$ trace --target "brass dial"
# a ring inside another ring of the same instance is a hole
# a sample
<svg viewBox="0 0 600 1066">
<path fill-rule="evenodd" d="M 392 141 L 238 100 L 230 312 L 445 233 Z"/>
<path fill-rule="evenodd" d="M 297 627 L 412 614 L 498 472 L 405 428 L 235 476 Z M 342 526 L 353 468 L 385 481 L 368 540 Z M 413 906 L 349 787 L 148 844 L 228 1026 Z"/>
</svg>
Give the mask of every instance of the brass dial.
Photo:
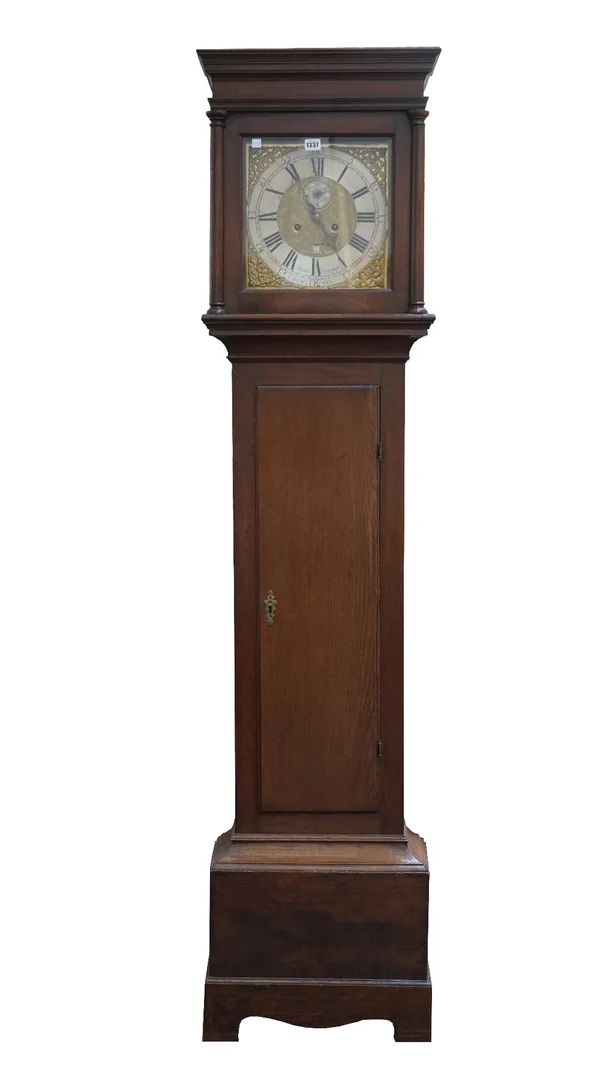
<svg viewBox="0 0 600 1066">
<path fill-rule="evenodd" d="M 329 140 L 317 151 L 307 150 L 303 142 L 261 144 L 258 151 L 247 145 L 247 246 L 246 269 L 248 287 L 299 287 L 322 288 L 345 287 L 387 287 L 388 229 L 389 143 L 339 143 Z"/>
</svg>

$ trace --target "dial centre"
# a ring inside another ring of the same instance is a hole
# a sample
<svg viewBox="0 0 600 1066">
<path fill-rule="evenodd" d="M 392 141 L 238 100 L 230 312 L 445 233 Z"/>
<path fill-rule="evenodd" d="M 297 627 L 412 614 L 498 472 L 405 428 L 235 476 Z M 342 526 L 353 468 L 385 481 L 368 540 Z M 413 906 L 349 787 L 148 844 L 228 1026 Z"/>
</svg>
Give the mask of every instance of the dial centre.
<svg viewBox="0 0 600 1066">
<path fill-rule="evenodd" d="M 310 177 L 299 181 L 294 181 L 284 194 L 278 207 L 277 222 L 282 237 L 294 251 L 310 257 L 317 256 L 324 257 L 334 255 L 349 241 L 356 228 L 357 212 L 352 195 L 338 182 L 321 177 Z"/>
</svg>

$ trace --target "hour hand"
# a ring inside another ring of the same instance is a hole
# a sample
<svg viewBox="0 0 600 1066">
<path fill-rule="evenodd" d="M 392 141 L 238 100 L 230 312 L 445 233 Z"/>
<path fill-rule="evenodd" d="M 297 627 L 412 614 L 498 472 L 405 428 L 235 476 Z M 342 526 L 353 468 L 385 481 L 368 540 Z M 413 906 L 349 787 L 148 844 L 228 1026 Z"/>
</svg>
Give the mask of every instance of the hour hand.
<svg viewBox="0 0 600 1066">
<path fill-rule="evenodd" d="M 302 192 L 305 203 L 311 215 L 311 219 L 321 230 L 325 239 L 324 243 L 328 244 L 334 251 L 336 250 L 337 238 L 328 232 L 315 205 L 311 203 L 303 186 Z"/>
<path fill-rule="evenodd" d="M 313 205 L 307 200 L 307 204 L 311 213 L 312 219 L 321 230 L 325 239 L 325 243 L 329 244 L 332 249 L 336 251 L 336 244 L 337 238 L 328 232 L 319 213 Z"/>
<path fill-rule="evenodd" d="M 323 224 L 321 222 L 321 227 L 325 233 L 327 241 L 335 252 L 337 249 L 337 235 L 329 232 L 329 230 L 326 231 Z"/>
<path fill-rule="evenodd" d="M 314 219 L 322 231 L 324 235 L 325 239 L 325 243 L 329 244 L 331 248 L 335 251 L 337 244 L 337 237 L 333 234 L 329 232 L 326 228 L 324 223 L 320 217 Z"/>
</svg>

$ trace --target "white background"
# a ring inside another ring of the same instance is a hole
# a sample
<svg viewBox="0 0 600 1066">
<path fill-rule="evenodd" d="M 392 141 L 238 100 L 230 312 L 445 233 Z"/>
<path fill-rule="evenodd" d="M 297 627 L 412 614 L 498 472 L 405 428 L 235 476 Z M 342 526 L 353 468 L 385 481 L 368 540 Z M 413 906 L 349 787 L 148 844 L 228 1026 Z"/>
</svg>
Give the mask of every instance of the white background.
<svg viewBox="0 0 600 1066">
<path fill-rule="evenodd" d="M 597 819 L 599 598 L 598 529 L 597 122 L 593 5 L 537 3 L 234 4 L 103 2 L 24 3 L 10 4 L 2 24 L 1 446 L 1 614 L 0 1059 L 4 1066 L 176 1066 L 264 1057 L 295 1062 L 306 1049 L 322 1063 L 338 1051 L 348 1061 L 459 1063 L 597 1062 Z M 428 840 L 432 872 L 430 956 L 434 985 L 434 1041 L 431 1046 L 394 1045 L 389 1023 L 365 1022 L 345 1030 L 307 1031 L 253 1018 L 242 1024 L 240 1048 L 201 1044 L 202 989 L 207 955 L 208 871 L 213 840 L 233 822 L 233 718 L 230 370 L 222 345 L 207 336 L 200 317 L 207 306 L 209 127 L 196 47 L 368 45 L 442 45 L 443 54 L 428 87 L 431 114 L 427 124 L 427 304 L 439 317 L 428 338 L 416 344 L 407 371 L 406 721 L 408 822 Z"/>
</svg>

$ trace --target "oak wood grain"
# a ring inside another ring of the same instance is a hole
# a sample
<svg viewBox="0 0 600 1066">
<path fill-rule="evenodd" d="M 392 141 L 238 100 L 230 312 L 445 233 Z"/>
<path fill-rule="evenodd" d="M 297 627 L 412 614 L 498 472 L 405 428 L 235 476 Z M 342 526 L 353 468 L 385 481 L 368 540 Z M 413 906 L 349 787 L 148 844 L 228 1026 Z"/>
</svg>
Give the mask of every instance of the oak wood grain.
<svg viewBox="0 0 600 1066">
<path fill-rule="evenodd" d="M 317 359 L 327 353 L 325 338 L 311 345 L 316 362 L 234 363 L 234 513 L 236 636 L 236 831 L 240 833 L 345 834 L 403 833 L 402 759 L 403 709 L 402 677 L 403 495 L 403 444 L 404 362 L 395 364 L 324 362 Z M 378 388 L 381 407 L 380 435 L 384 445 L 384 460 L 379 464 L 380 494 L 380 735 L 385 748 L 379 769 L 381 805 L 379 813 L 296 811 L 281 812 L 260 810 L 259 754 L 259 635 L 263 618 L 259 608 L 267 592 L 259 592 L 258 572 L 259 544 L 256 501 L 257 485 L 256 397 L 264 387 L 279 386 L 352 386 Z M 278 350 L 284 343 L 277 338 L 261 342 Z"/>
<path fill-rule="evenodd" d="M 378 670 L 378 469 L 379 397 L 377 388 L 356 386 L 262 386 L 257 394 L 259 570 L 261 607 L 260 642 L 261 809 L 277 811 L 369 811 L 377 808 Z M 263 602 L 271 590 L 277 600 L 274 622 L 269 626 Z"/>
</svg>

